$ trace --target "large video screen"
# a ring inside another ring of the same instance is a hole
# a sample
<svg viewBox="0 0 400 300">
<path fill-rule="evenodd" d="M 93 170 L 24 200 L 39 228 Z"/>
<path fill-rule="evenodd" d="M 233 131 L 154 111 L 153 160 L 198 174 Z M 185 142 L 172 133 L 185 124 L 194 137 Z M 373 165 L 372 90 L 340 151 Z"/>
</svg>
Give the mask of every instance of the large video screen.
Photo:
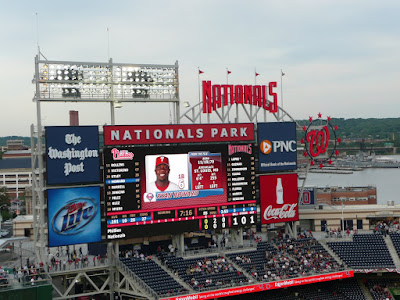
<svg viewBox="0 0 400 300">
<path fill-rule="evenodd" d="M 254 147 L 253 143 L 237 143 L 233 144 L 216 144 L 142 147 L 126 146 L 104 147 L 104 159 L 105 193 L 107 217 L 107 236 L 109 240 L 188 231 L 205 230 L 212 230 L 240 226 L 256 225 L 256 203 Z"/>
</svg>

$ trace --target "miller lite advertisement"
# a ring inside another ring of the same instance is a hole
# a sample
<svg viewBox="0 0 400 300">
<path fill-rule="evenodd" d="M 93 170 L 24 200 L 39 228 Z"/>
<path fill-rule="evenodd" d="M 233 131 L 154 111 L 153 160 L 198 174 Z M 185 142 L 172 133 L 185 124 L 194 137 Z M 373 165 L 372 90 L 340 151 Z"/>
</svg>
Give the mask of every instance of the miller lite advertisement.
<svg viewBox="0 0 400 300">
<path fill-rule="evenodd" d="M 299 219 L 298 212 L 298 198 L 297 175 L 296 173 L 292 174 L 266 175 L 260 176 L 260 194 L 261 216 L 261 224 L 266 224 L 283 222 L 296 221 Z"/>
<path fill-rule="evenodd" d="M 296 122 L 269 122 L 267 123 L 257 123 L 258 142 L 260 147 L 259 156 L 259 168 L 260 172 L 280 171 L 287 170 L 295 170 L 297 166 L 296 131 Z"/>
<path fill-rule="evenodd" d="M 100 187 L 80 187 L 76 188 L 52 189 L 48 190 L 48 235 L 49 239 L 48 243 L 49 247 L 96 242 L 101 242 L 100 195 Z"/>
</svg>

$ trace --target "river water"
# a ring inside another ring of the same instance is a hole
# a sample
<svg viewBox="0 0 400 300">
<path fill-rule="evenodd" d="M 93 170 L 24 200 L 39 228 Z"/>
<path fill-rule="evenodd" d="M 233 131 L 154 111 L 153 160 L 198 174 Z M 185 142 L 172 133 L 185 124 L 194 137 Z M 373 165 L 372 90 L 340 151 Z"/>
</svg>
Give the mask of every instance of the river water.
<svg viewBox="0 0 400 300">
<path fill-rule="evenodd" d="M 309 173 L 306 179 L 305 186 L 325 187 L 328 186 L 362 186 L 373 185 L 377 187 L 377 204 L 387 204 L 387 201 L 393 201 L 397 204 L 400 204 L 400 168 L 367 168 L 360 171 L 355 171 L 351 174 L 313 173 Z M 400 161 L 400 155 L 394 155 L 390 156 L 381 156 L 384 157 L 388 157 Z M 301 179 L 299 182 L 299 187 L 301 187 L 302 181 Z"/>
</svg>

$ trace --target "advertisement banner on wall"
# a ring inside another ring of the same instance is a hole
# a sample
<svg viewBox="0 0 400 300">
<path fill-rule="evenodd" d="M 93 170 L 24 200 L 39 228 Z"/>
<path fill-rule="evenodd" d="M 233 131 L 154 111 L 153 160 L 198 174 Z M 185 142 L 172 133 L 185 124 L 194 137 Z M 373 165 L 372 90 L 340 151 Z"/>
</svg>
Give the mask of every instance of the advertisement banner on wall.
<svg viewBox="0 0 400 300">
<path fill-rule="evenodd" d="M 46 149 L 46 163 L 47 185 L 62 184 L 85 183 L 92 183 L 99 182 L 100 178 L 99 163 L 99 138 L 97 126 L 53 126 L 49 127 L 45 127 Z"/>
<path fill-rule="evenodd" d="M 48 243 L 49 247 L 77 244 L 96 242 L 101 242 L 100 195 L 100 187 L 81 187 L 77 188 L 50 189 L 47 193 L 48 199 Z"/>
<path fill-rule="evenodd" d="M 251 293 L 264 292 L 271 290 L 292 287 L 296 286 L 316 283 L 342 279 L 354 277 L 354 273 L 353 269 L 348 271 L 345 271 L 306 277 L 294 278 L 290 279 L 264 283 L 252 284 L 246 286 L 227 288 L 229 289 L 222 289 L 214 291 L 209 291 L 196 294 L 187 295 L 181 296 L 175 296 L 167 298 L 162 298 L 162 300 L 185 300 L 208 299 L 217 299 L 225 297 L 231 297 L 237 295 L 247 294 Z M 255 294 L 254 298 L 267 299 L 269 296 L 257 294 L 257 298 Z M 250 299 L 254 297 L 252 297 L 250 294 L 248 297 Z"/>
<path fill-rule="evenodd" d="M 260 175 L 260 194 L 261 216 L 261 223 L 266 224 L 283 222 L 296 221 L 299 219 L 298 210 L 298 198 L 297 173 L 291 174 L 267 175 Z"/>
<path fill-rule="evenodd" d="M 296 122 L 269 122 L 267 123 L 258 123 L 257 125 L 258 141 L 260 149 L 259 154 L 259 168 L 260 172 L 280 171 L 287 170 L 295 170 L 297 167 L 296 133 Z"/>
<path fill-rule="evenodd" d="M 299 205 L 314 205 L 315 203 L 315 192 L 313 187 L 304 187 L 302 194 L 302 196 L 300 199 Z M 299 188 L 298 191 L 299 195 L 301 192 L 301 188 Z"/>
</svg>

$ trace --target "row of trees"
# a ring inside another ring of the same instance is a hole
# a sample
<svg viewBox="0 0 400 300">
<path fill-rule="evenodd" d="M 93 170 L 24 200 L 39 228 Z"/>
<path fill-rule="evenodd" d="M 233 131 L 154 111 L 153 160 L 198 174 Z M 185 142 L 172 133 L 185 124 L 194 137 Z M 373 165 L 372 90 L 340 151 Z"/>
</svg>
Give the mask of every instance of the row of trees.
<svg viewBox="0 0 400 300">
<path fill-rule="evenodd" d="M 0 188 L 0 212 L 3 220 L 6 220 L 11 218 L 12 217 L 13 217 L 9 210 L 11 202 L 10 201 L 11 199 L 8 193 L 7 187 L 4 186 Z"/>
<path fill-rule="evenodd" d="M 339 130 L 338 132 L 340 137 L 343 139 L 361 139 L 384 140 L 389 142 L 393 142 L 396 146 L 400 146 L 400 118 L 388 118 L 382 119 L 372 118 L 364 119 L 358 118 L 354 119 L 332 118 L 330 123 L 338 126 Z M 302 125 L 309 125 L 309 120 L 301 120 L 297 122 Z"/>
</svg>

